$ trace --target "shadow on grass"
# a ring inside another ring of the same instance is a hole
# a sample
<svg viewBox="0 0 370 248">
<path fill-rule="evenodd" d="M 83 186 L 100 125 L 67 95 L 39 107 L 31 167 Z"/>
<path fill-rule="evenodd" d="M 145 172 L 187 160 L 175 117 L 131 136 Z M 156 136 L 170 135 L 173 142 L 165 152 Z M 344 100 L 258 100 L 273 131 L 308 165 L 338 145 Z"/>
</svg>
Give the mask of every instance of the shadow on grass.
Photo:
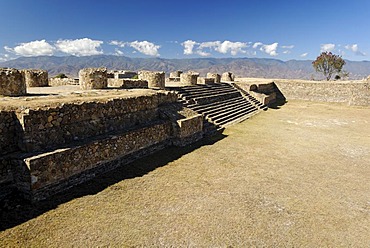
<svg viewBox="0 0 370 248">
<path fill-rule="evenodd" d="M 59 205 L 80 197 L 97 194 L 108 187 L 123 180 L 143 176 L 156 169 L 164 166 L 171 162 L 176 160 L 185 155 L 203 146 L 211 145 L 226 137 L 227 136 L 221 133 L 216 133 L 215 135 L 206 137 L 198 142 L 189 145 L 185 147 L 175 147 L 171 146 L 146 157 L 142 158 L 113 170 L 97 176 L 91 180 L 76 186 L 68 190 L 53 196 L 52 196 L 46 200 L 33 203 L 24 201 L 15 193 L 8 198 L 5 202 L 1 203 L 0 208 L 0 231 L 16 226 L 36 217 L 50 210 L 57 208 Z"/>
</svg>

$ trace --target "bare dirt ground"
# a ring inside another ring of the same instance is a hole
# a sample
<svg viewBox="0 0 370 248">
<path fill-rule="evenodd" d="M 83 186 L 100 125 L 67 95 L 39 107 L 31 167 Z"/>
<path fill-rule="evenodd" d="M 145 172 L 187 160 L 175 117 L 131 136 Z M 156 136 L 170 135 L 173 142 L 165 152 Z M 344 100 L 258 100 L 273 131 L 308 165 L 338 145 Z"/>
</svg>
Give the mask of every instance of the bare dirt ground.
<svg viewBox="0 0 370 248">
<path fill-rule="evenodd" d="M 171 148 L 140 160 L 126 167 L 98 178 L 86 185 L 79 187 L 80 192 L 66 201 L 51 200 L 51 206 L 31 219 L 0 232 L 0 246 L 7 247 L 183 247 L 370 247 L 370 107 L 352 107 L 330 103 L 318 103 L 299 101 L 290 101 L 279 109 L 270 109 L 242 123 L 227 128 L 222 135 L 212 137 L 186 148 Z M 68 192 L 58 197 L 62 198 L 72 193 Z"/>
<path fill-rule="evenodd" d="M 132 97 L 156 94 L 156 91 L 149 89 L 127 89 L 111 88 L 100 90 L 81 90 L 78 85 L 73 85 L 69 86 L 49 87 L 27 87 L 27 95 L 18 97 L 0 97 L 0 110 L 13 110 L 25 108 L 50 107 L 59 105 L 63 103 L 73 103 L 93 101 L 106 101 L 115 98 L 121 98 Z"/>
</svg>

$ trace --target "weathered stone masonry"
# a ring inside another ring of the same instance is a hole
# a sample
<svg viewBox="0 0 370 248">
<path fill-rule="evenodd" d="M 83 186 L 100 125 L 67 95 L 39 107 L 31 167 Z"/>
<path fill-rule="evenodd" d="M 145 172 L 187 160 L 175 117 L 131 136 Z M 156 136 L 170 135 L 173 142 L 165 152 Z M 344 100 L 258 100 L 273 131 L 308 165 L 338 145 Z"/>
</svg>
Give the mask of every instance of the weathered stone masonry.
<svg viewBox="0 0 370 248">
<path fill-rule="evenodd" d="M 32 199 L 41 199 L 87 180 L 97 173 L 109 170 L 169 145 L 184 145 L 202 138 L 203 132 L 203 117 L 190 110 L 185 111 L 187 115 L 175 113 L 183 111 L 183 107 L 177 109 L 170 108 L 177 100 L 177 96 L 174 92 L 158 91 L 154 94 L 125 98 L 118 97 L 111 99 L 91 102 L 67 103 L 45 107 L 26 108 L 16 111 L 0 112 L 0 139 L 3 145 L 0 156 L 0 197 L 15 188 L 23 193 L 25 197 Z M 177 118 L 169 118 L 165 112 Z"/>
</svg>

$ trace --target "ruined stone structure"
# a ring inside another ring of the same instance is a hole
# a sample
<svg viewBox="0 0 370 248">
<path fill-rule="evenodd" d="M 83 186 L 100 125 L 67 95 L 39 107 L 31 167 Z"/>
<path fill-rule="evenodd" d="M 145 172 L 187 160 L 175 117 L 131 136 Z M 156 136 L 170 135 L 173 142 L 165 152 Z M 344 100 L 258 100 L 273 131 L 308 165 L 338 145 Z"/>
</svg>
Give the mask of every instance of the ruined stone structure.
<svg viewBox="0 0 370 248">
<path fill-rule="evenodd" d="M 179 70 L 175 71 L 170 73 L 170 78 L 179 78 L 180 76 L 183 72 Z"/>
<path fill-rule="evenodd" d="M 66 102 L 54 104 L 50 106 L 39 106 L 27 107 L 27 101 L 24 108 L 4 111 L 0 111 L 0 139 L 1 143 L 0 164 L 0 197 L 14 190 L 20 191 L 27 199 L 42 199 L 50 195 L 92 178 L 96 173 L 101 173 L 168 146 L 173 145 L 186 145 L 203 137 L 203 117 L 197 113 L 183 107 L 177 103 L 177 96 L 174 92 L 162 91 L 146 91 L 146 95 L 127 97 L 120 95 L 107 95 L 110 97 L 101 100 L 80 102 Z"/>
<path fill-rule="evenodd" d="M 180 80 L 181 84 L 186 85 L 195 85 L 197 84 L 197 80 L 199 76 L 199 73 L 193 72 L 189 71 L 191 72 L 183 73 L 180 75 Z"/>
<path fill-rule="evenodd" d="M 222 74 L 221 81 L 226 82 L 230 81 L 234 81 L 235 75 L 234 77 L 233 73 L 229 72 L 225 72 Z"/>
<path fill-rule="evenodd" d="M 207 73 L 206 77 L 209 78 L 214 78 L 214 83 L 220 83 L 221 81 L 221 75 L 216 73 Z"/>
<path fill-rule="evenodd" d="M 24 77 L 20 71 L 16 69 L 6 68 L 0 68 L 0 95 L 7 96 L 18 96 L 25 95 L 26 93 L 26 84 L 24 78 Z"/>
<path fill-rule="evenodd" d="M 197 82 L 199 84 L 213 84 L 215 83 L 215 79 L 213 78 L 198 77 Z"/>
<path fill-rule="evenodd" d="M 139 72 L 138 76 L 140 80 L 146 80 L 148 83 L 148 87 L 154 89 L 164 89 L 165 87 L 165 72 L 161 71 L 162 72 L 150 71 L 139 71 Z"/>
<path fill-rule="evenodd" d="M 55 87 L 59 86 L 70 85 L 79 85 L 79 79 L 77 78 L 49 78 L 49 86 Z"/>
<path fill-rule="evenodd" d="M 79 71 L 79 82 L 81 89 L 87 90 L 92 89 L 102 89 L 107 87 L 107 69 L 105 68 L 85 68 Z"/>
<path fill-rule="evenodd" d="M 121 79 L 131 79 L 139 75 L 138 74 L 138 73 L 133 71 L 117 70 L 112 70 L 114 71 L 110 71 L 107 73 L 111 76 L 108 76 L 108 78 Z"/>
<path fill-rule="evenodd" d="M 45 70 L 30 69 L 26 69 L 21 71 L 24 74 L 26 86 L 29 87 L 43 87 L 48 86 L 48 72 Z"/>
<path fill-rule="evenodd" d="M 148 88 L 148 81 L 144 80 L 136 79 L 122 79 L 108 78 L 108 87 L 116 87 L 128 89 L 137 88 Z"/>
</svg>

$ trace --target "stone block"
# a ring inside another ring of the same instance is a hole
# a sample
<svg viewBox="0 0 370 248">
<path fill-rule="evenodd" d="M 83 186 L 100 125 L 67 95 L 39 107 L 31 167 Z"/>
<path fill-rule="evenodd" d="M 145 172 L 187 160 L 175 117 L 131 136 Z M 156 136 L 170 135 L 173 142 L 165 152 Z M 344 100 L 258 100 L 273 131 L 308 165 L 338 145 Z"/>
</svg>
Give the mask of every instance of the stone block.
<svg viewBox="0 0 370 248">
<path fill-rule="evenodd" d="M 183 72 L 178 70 L 178 71 L 171 72 L 170 74 L 170 78 L 179 78 L 180 76 Z"/>
<path fill-rule="evenodd" d="M 197 83 L 200 84 L 208 84 L 206 85 L 210 84 L 214 84 L 215 83 L 215 79 L 213 78 L 208 78 L 200 77 L 197 79 Z"/>
<path fill-rule="evenodd" d="M 235 75 L 234 77 L 233 73 L 229 72 L 225 72 L 222 74 L 221 81 L 234 81 Z"/>
<path fill-rule="evenodd" d="M 48 86 L 48 73 L 46 70 L 30 69 L 26 69 L 21 71 L 23 73 L 25 80 L 26 86 L 29 87 L 43 87 Z"/>
<path fill-rule="evenodd" d="M 164 89 L 165 87 L 165 72 L 161 71 L 160 72 L 156 71 L 140 71 L 138 75 L 138 76 L 140 80 L 145 80 L 148 82 L 148 86 L 149 88 L 158 89 Z"/>
<path fill-rule="evenodd" d="M 214 83 L 220 83 L 221 81 L 221 75 L 216 73 L 207 73 L 206 77 L 209 78 L 214 78 Z"/>
<path fill-rule="evenodd" d="M 105 68 L 85 68 L 79 71 L 79 82 L 81 89 L 87 90 L 92 89 L 102 89 L 107 88 L 107 69 Z"/>
<path fill-rule="evenodd" d="M 188 72 L 186 73 L 182 73 L 180 76 L 180 82 L 184 85 L 195 85 L 197 84 L 197 80 L 199 76 L 199 73 L 192 72 Z"/>
<path fill-rule="evenodd" d="M 26 85 L 25 80 L 23 75 L 19 70 L 11 68 L 0 68 L 0 95 L 9 96 L 17 96 L 26 95 Z"/>
</svg>

